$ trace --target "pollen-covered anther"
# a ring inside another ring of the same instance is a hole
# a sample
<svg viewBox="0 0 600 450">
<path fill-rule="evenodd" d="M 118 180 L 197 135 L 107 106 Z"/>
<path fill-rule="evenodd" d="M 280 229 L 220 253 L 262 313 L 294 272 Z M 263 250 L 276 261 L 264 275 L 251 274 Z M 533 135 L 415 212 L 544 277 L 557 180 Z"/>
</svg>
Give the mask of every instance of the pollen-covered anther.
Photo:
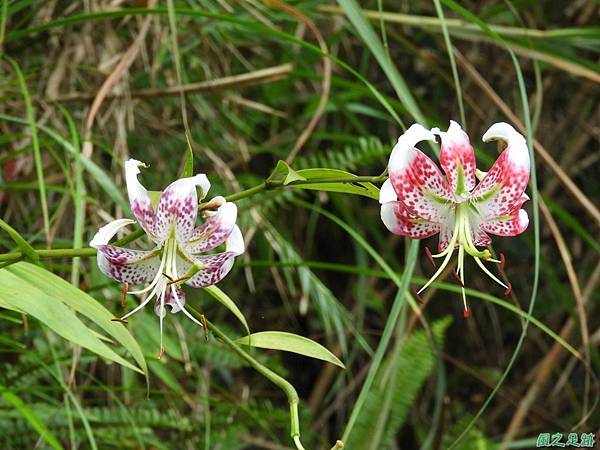
<svg viewBox="0 0 600 450">
<path fill-rule="evenodd" d="M 173 278 L 167 277 L 171 280 L 167 283 L 167 286 L 169 286 L 173 284 L 178 284 L 188 280 L 192 277 L 188 276 L 183 276 L 176 279 L 171 279 Z"/>
<path fill-rule="evenodd" d="M 488 260 L 492 258 L 491 252 L 487 249 L 486 249 L 484 250 L 483 251 L 483 255 L 482 253 L 481 259 Z"/>
<path fill-rule="evenodd" d="M 510 282 L 508 282 L 507 287 L 504 293 L 504 296 L 508 296 L 510 294 L 512 290 L 512 286 Z"/>
<path fill-rule="evenodd" d="M 458 282 L 463 288 L 464 286 L 464 284 L 459 275 L 455 269 L 453 269 L 451 273 L 452 273 L 453 276 Z"/>
<path fill-rule="evenodd" d="M 424 302 L 420 295 L 414 286 L 413 288 L 412 286 L 412 291 L 413 295 L 419 303 L 424 304 Z"/>
<path fill-rule="evenodd" d="M 425 252 L 428 259 L 432 266 L 435 268 L 437 267 L 432 254 L 430 250 L 426 245 L 425 248 Z"/>
<path fill-rule="evenodd" d="M 204 334 L 205 340 L 207 343 L 209 340 L 208 328 L 206 318 L 204 314 L 201 314 L 200 317 L 200 321 L 204 330 Z"/>
<path fill-rule="evenodd" d="M 125 306 L 126 298 L 128 293 L 129 287 L 129 283 L 125 282 L 122 294 L 120 303 L 121 307 L 122 308 L 124 309 L 126 305 Z"/>
<path fill-rule="evenodd" d="M 503 253 L 500 253 L 500 257 L 499 270 L 501 273 L 504 273 L 505 263 L 505 257 Z"/>
<path fill-rule="evenodd" d="M 114 318 L 112 318 L 111 321 L 115 322 L 119 322 L 124 324 L 128 324 L 128 320 L 123 319 L 116 317 Z"/>
<path fill-rule="evenodd" d="M 463 318 L 466 319 L 470 317 L 471 315 L 471 309 L 467 306 L 466 306 L 463 311 Z"/>
</svg>

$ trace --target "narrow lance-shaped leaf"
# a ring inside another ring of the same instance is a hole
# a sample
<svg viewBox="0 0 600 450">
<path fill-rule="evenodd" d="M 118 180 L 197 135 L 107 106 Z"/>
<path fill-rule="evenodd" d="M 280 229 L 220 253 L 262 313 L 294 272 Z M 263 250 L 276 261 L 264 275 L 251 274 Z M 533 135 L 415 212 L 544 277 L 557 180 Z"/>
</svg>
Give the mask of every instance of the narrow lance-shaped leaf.
<svg viewBox="0 0 600 450">
<path fill-rule="evenodd" d="M 4 400 L 13 406 L 29 423 L 51 447 L 57 450 L 62 450 L 63 448 L 57 438 L 28 406 L 24 401 L 6 387 L 0 384 L 0 394 Z"/>
<path fill-rule="evenodd" d="M 259 348 L 287 351 L 332 363 L 342 368 L 345 368 L 344 364 L 331 352 L 326 348 L 320 344 L 308 338 L 291 333 L 278 331 L 268 331 L 255 333 L 237 340 L 236 342 L 241 344 Z"/>
<path fill-rule="evenodd" d="M 365 182 L 353 182 L 343 183 L 335 182 L 327 183 L 320 182 L 312 184 L 304 184 L 292 185 L 296 188 L 302 189 L 315 190 L 344 193 L 348 194 L 359 195 L 375 199 L 379 199 L 379 189 L 371 183 Z M 318 179 L 321 181 L 327 178 L 349 178 L 356 177 L 356 175 L 339 169 L 321 168 L 310 168 L 297 171 L 297 173 L 309 181 L 312 179 Z"/>
<path fill-rule="evenodd" d="M 287 185 L 295 181 L 302 181 L 306 179 L 296 171 L 289 166 L 285 161 L 280 160 L 277 165 L 275 169 L 272 173 L 267 180 L 267 182 L 272 181 L 279 181 L 279 176 L 283 174 L 283 184 Z"/>
<path fill-rule="evenodd" d="M 193 166 L 194 168 L 193 159 L 193 151 L 190 136 L 187 130 L 185 134 L 186 138 L 187 146 L 186 156 L 182 172 L 181 178 L 193 176 Z"/>
<path fill-rule="evenodd" d="M 249 335 L 250 333 L 249 327 L 246 320 L 244 316 L 235 303 L 231 298 L 220 289 L 216 285 L 204 287 L 204 290 L 226 307 L 237 317 L 244 327 L 247 334 Z"/>
<path fill-rule="evenodd" d="M 0 306 L 13 310 L 25 312 L 35 317 L 63 337 L 91 350 L 106 358 L 137 371 L 142 371 L 147 377 L 147 367 L 142 351 L 130 332 L 122 324 L 111 321 L 114 316 L 96 300 L 61 278 L 42 268 L 26 262 L 20 262 L 0 271 L 0 283 L 3 287 L 0 293 Z M 139 368 L 132 365 L 99 340 L 95 332 L 81 322 L 69 307 L 90 319 L 131 353 Z"/>
</svg>

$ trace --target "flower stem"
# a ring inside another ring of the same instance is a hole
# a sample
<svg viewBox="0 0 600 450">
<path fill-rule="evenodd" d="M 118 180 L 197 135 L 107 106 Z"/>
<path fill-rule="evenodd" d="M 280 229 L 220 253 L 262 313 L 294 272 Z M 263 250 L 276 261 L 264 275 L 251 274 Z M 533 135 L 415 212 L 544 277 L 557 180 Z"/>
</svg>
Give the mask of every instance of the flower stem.
<svg viewBox="0 0 600 450">
<path fill-rule="evenodd" d="M 387 175 L 379 175 L 377 176 L 362 176 L 342 177 L 320 178 L 305 180 L 298 180 L 285 184 L 283 180 L 276 181 L 272 180 L 266 181 L 256 186 L 225 197 L 226 201 L 236 201 L 256 194 L 265 190 L 269 190 L 278 188 L 300 186 L 310 184 L 343 183 L 353 183 L 360 182 L 381 183 L 387 179 Z"/>
<path fill-rule="evenodd" d="M 290 406 L 290 434 L 294 441 L 298 450 L 304 450 L 300 441 L 300 430 L 298 409 L 299 397 L 294 387 L 285 379 L 260 363 L 233 341 L 214 324 L 206 319 L 206 323 L 210 331 L 211 331 L 237 354 L 247 362 L 262 375 L 268 379 L 274 384 L 284 391 Z M 200 313 L 192 307 L 187 307 L 196 317 L 200 317 Z"/>
<path fill-rule="evenodd" d="M 368 182 L 373 183 L 380 183 L 388 179 L 386 174 L 375 176 L 368 176 L 336 177 L 294 181 L 285 185 L 283 180 L 277 181 L 265 181 L 253 187 L 227 196 L 226 200 L 232 202 L 252 196 L 266 190 L 288 187 L 300 186 L 308 184 L 343 183 Z M 62 249 L 43 249 L 37 250 L 30 247 L 32 246 L 25 247 L 22 242 L 19 246 L 22 250 L 0 254 L 0 263 L 4 263 L 8 264 L 20 261 L 25 257 L 33 259 L 88 257 L 96 256 L 96 248 Z M 114 245 L 121 246 L 129 243 L 141 237 L 145 234 L 144 230 L 138 227 L 131 233 L 119 240 L 115 241 Z M 8 224 L 4 224 L 7 225 L 2 227 L 14 237 L 10 232 Z"/>
</svg>

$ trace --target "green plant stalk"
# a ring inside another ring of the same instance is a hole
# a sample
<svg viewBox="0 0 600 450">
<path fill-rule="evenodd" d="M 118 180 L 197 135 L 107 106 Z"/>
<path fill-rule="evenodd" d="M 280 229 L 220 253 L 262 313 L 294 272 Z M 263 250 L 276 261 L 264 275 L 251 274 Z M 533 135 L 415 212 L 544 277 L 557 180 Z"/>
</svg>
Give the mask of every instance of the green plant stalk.
<svg viewBox="0 0 600 450">
<path fill-rule="evenodd" d="M 460 441 L 465 437 L 482 415 L 503 384 L 512 368 L 521 350 L 531 319 L 537 296 L 541 263 L 540 256 L 540 233 L 537 179 L 535 160 L 535 154 L 532 147 L 533 134 L 527 94 L 522 72 L 517 57 L 506 41 L 494 31 L 488 27 L 486 23 L 452 0 L 441 0 L 445 5 L 475 24 L 486 34 L 501 43 L 509 54 L 514 65 L 520 93 L 522 110 L 526 131 L 527 142 L 531 163 L 531 175 L 535 255 L 533 280 L 529 306 L 519 339 L 506 367 L 493 389 L 476 414 L 456 439 L 447 449 L 451 450 L 457 447 Z"/>
<path fill-rule="evenodd" d="M 7 223 L 4 220 L 0 219 L 0 228 L 4 230 L 13 240 L 16 244 L 22 251 L 11 253 L 20 255 L 19 258 L 26 257 L 36 264 L 39 260 L 39 256 L 37 252 L 18 232 Z"/>
<path fill-rule="evenodd" d="M 345 183 L 367 182 L 374 183 L 380 183 L 386 180 L 388 175 L 380 175 L 376 176 L 362 176 L 331 178 L 326 178 L 294 181 L 285 185 L 283 180 L 277 181 L 265 181 L 256 186 L 225 197 L 227 201 L 235 201 L 253 196 L 263 191 L 280 188 L 300 186 L 310 184 Z M 23 259 L 24 255 L 38 259 L 57 258 L 67 257 L 67 258 L 96 256 L 96 252 L 95 248 L 67 249 L 59 249 L 37 250 L 33 249 L 14 229 L 4 222 L 0 222 L 0 228 L 4 229 L 15 239 L 12 232 L 16 233 L 16 237 L 21 239 L 28 247 L 24 247 L 19 243 L 17 243 L 21 250 L 0 254 L 0 262 L 15 262 Z M 140 227 L 128 235 L 113 244 L 119 246 L 124 245 L 135 240 L 144 235 L 144 232 Z"/>
<path fill-rule="evenodd" d="M 290 407 L 290 435 L 296 442 L 300 435 L 300 430 L 298 409 L 299 397 L 294 387 L 285 379 L 260 363 L 254 358 L 234 342 L 215 325 L 206 319 L 204 319 L 207 325 L 209 330 L 219 338 L 237 354 L 247 362 L 257 371 L 278 387 L 283 390 L 288 400 Z M 192 307 L 187 308 L 200 319 L 201 314 Z"/>
<path fill-rule="evenodd" d="M 17 62 L 6 55 L 5 57 L 13 67 L 19 82 L 25 104 L 26 116 L 27 116 L 26 123 L 29 125 L 34 158 L 36 175 L 38 183 L 45 235 L 47 243 L 49 246 L 50 224 L 47 201 L 45 179 L 44 180 L 43 166 L 35 117 L 35 113 L 25 78 Z"/>
</svg>

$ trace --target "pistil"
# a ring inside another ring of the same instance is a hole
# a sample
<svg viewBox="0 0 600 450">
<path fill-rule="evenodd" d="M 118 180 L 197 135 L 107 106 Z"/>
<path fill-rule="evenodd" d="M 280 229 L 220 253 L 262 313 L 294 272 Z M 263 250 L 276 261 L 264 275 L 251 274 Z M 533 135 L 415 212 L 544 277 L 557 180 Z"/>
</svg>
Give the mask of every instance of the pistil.
<svg viewBox="0 0 600 450">
<path fill-rule="evenodd" d="M 454 227 L 451 239 L 446 248 L 437 254 L 431 255 L 426 247 L 426 253 L 430 261 L 434 261 L 434 258 L 445 258 L 434 274 L 416 293 L 417 297 L 420 294 L 436 280 L 449 263 L 455 249 L 458 247 L 458 252 L 457 267 L 455 275 L 461 286 L 461 291 L 464 307 L 464 317 L 470 317 L 470 311 L 466 301 L 464 257 L 466 253 L 473 257 L 473 258 L 482 271 L 494 281 L 506 289 L 506 292 L 510 292 L 509 284 L 508 286 L 500 280 L 487 269 L 481 259 L 499 264 L 502 270 L 504 265 L 504 258 L 502 254 L 500 260 L 493 259 L 489 249 L 478 250 L 473 242 L 472 225 L 470 221 L 469 200 L 455 204 L 455 216 Z"/>
</svg>

